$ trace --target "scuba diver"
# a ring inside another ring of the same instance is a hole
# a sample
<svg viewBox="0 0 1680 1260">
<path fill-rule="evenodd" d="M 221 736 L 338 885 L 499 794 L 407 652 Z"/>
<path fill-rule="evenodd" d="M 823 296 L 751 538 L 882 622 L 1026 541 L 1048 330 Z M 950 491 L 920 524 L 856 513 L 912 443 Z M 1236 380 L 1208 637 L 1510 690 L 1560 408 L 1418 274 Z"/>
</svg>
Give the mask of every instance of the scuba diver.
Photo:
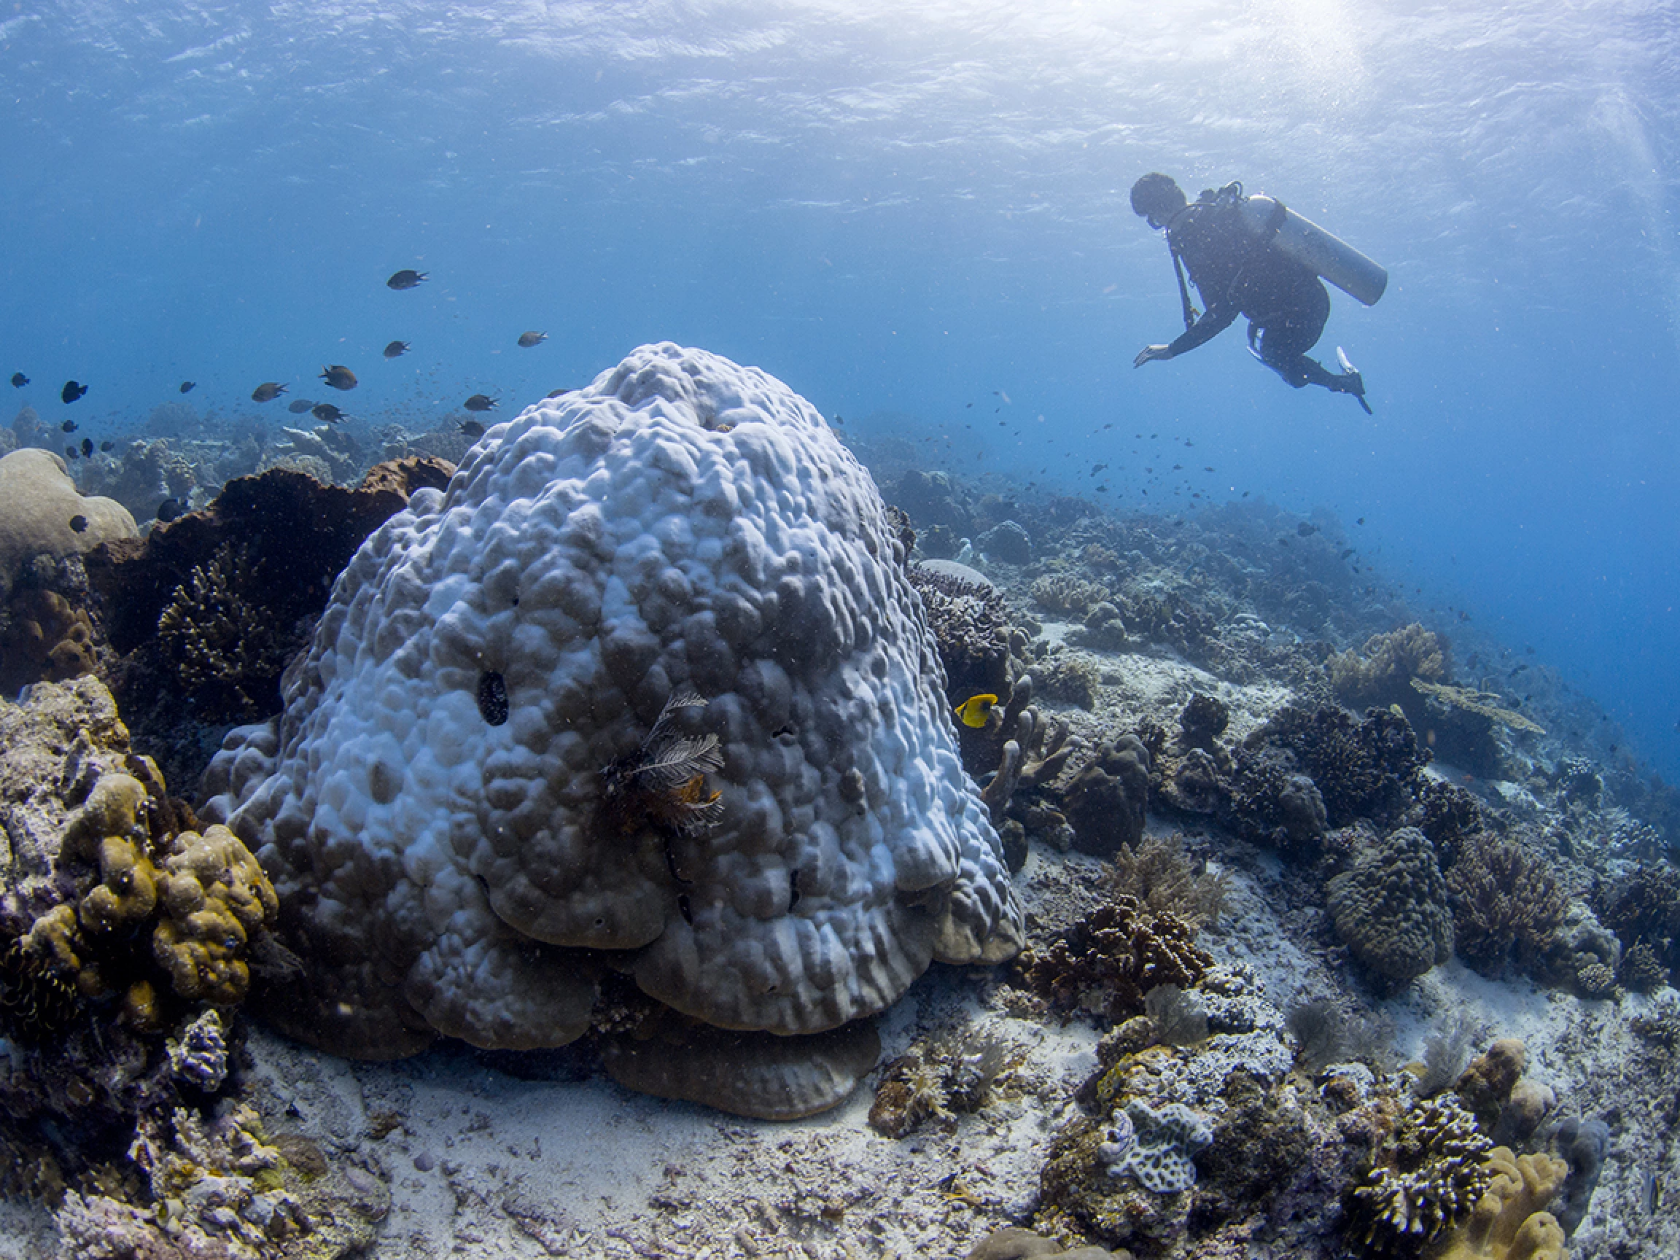
<svg viewBox="0 0 1680 1260">
<path fill-rule="evenodd" d="M 1306 354 L 1321 337 L 1331 306 L 1321 276 L 1369 306 L 1381 296 L 1388 276 L 1380 266 L 1268 196 L 1245 196 L 1240 182 L 1204 192 L 1191 204 L 1178 184 L 1166 174 L 1150 173 L 1139 178 L 1130 191 L 1132 208 L 1154 228 L 1165 230 L 1179 284 L 1186 331 L 1169 344 L 1149 344 L 1135 357 L 1134 368 L 1156 359 L 1169 359 L 1198 347 L 1228 327 L 1240 313 L 1248 318 L 1249 351 L 1296 389 L 1312 383 L 1335 392 L 1351 394 L 1369 414 L 1362 377 L 1338 346 L 1337 353 L 1342 372 L 1334 374 Z M 1199 316 L 1192 304 L 1185 278 L 1186 270 L 1207 308 Z"/>
</svg>

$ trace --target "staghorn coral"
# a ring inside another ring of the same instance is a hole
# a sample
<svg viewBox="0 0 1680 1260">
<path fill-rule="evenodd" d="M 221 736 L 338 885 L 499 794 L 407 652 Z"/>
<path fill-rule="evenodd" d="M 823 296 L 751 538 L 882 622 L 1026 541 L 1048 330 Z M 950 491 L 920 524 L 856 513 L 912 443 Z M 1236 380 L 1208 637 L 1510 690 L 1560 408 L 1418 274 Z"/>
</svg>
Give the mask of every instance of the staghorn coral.
<svg viewBox="0 0 1680 1260">
<path fill-rule="evenodd" d="M 1477 1130 L 1473 1117 L 1453 1100 L 1441 1099 L 1418 1103 L 1403 1116 L 1389 1139 L 1350 1185 L 1345 1202 L 1346 1234 L 1372 1256 L 1412 1256 L 1470 1213 L 1491 1185 L 1495 1172 L 1483 1162 L 1493 1145 Z"/>
<path fill-rule="evenodd" d="M 1151 910 L 1135 897 L 1117 894 L 1042 949 L 1028 946 L 1016 963 L 1025 986 L 1050 1000 L 1057 1009 L 1093 1011 L 1114 1024 L 1143 1012 L 1146 993 L 1160 985 L 1171 984 L 1187 989 L 1195 985 L 1212 964 L 1212 957 L 1194 945 L 1194 928 L 1174 914 Z"/>
<path fill-rule="evenodd" d="M 1565 1161 L 1543 1154 L 1514 1155 L 1510 1149 L 1499 1145 L 1487 1153 L 1483 1165 L 1491 1174 L 1490 1185 L 1466 1218 L 1448 1234 L 1432 1260 L 1565 1260 L 1565 1234 L 1556 1218 L 1545 1210 L 1571 1169 Z"/>
<path fill-rule="evenodd" d="M 364 542 L 338 581 L 309 648 L 288 670 L 284 719 L 236 732 L 212 766 L 206 812 L 260 851 L 282 905 L 281 936 L 306 966 L 267 989 L 265 1009 L 284 1030 L 339 1053 L 390 1058 L 416 1052 L 441 1034 L 505 1050 L 561 1045 L 584 1034 L 608 959 L 658 1003 L 716 1028 L 794 1037 L 826 1032 L 890 1006 L 932 962 L 1002 961 L 1018 949 L 1022 921 L 987 811 L 958 760 L 936 647 L 875 485 L 814 409 L 774 378 L 706 353 L 665 344 L 642 347 L 586 387 L 528 409 L 478 441 L 444 493 L 423 491 Z M 624 834 L 598 770 L 642 747 L 672 692 L 687 683 L 708 704 L 683 710 L 676 736 L 718 739 L 721 818 L 700 837 L 644 825 Z M 634 1047 L 638 1081 L 660 1045 Z M 266 777 L 238 770 L 245 754 L 268 765 Z M 737 1092 L 767 1097 L 757 1077 Z"/>
<path fill-rule="evenodd" d="M 1445 885 L 1427 837 L 1418 828 L 1398 828 L 1360 853 L 1353 867 L 1326 882 L 1327 903 L 1337 931 L 1355 957 L 1387 980 L 1407 982 L 1452 956 L 1453 926 Z"/>
<path fill-rule="evenodd" d="M 1539 966 L 1565 916 L 1568 901 L 1548 863 L 1523 845 L 1480 832 L 1463 839 L 1457 859 L 1445 876 L 1451 906 L 1456 950 L 1473 969 L 1492 978 L 1501 976 L 1512 961 L 1530 972 Z"/>
</svg>

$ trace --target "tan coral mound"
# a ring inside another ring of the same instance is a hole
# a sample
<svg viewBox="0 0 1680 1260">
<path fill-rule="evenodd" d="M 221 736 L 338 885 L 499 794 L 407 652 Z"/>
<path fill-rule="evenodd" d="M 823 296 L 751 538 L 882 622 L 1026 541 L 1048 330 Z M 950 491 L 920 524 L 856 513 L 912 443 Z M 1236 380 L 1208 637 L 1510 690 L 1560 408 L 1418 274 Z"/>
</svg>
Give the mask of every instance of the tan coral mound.
<svg viewBox="0 0 1680 1260">
<path fill-rule="evenodd" d="M 134 517 L 114 499 L 81 496 L 59 457 L 45 450 L 25 448 L 0 457 L 0 550 L 0 590 L 10 586 L 30 559 L 41 553 L 57 559 L 88 552 L 103 542 L 138 535 Z M 86 525 L 79 531 L 72 524 L 79 517 Z"/>
<path fill-rule="evenodd" d="M 1484 1166 L 1493 1170 L 1493 1182 L 1471 1212 L 1469 1219 L 1448 1235 L 1441 1250 L 1433 1254 L 1433 1260 L 1567 1260 L 1566 1238 L 1556 1218 L 1544 1209 L 1569 1172 L 1568 1162 L 1542 1153 L 1516 1157 L 1508 1147 L 1495 1147 L 1484 1160 Z"/>
</svg>

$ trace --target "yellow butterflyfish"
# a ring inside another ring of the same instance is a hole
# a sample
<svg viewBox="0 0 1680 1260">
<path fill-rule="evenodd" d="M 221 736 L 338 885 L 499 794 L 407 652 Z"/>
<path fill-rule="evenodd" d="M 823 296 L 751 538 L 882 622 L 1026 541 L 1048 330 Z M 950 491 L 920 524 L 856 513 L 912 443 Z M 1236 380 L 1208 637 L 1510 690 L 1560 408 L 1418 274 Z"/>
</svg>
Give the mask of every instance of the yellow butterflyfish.
<svg viewBox="0 0 1680 1260">
<path fill-rule="evenodd" d="M 986 725 L 992 708 L 998 701 L 996 694 L 982 693 L 973 696 L 956 706 L 954 711 L 959 720 L 969 727 L 978 729 Z"/>
</svg>

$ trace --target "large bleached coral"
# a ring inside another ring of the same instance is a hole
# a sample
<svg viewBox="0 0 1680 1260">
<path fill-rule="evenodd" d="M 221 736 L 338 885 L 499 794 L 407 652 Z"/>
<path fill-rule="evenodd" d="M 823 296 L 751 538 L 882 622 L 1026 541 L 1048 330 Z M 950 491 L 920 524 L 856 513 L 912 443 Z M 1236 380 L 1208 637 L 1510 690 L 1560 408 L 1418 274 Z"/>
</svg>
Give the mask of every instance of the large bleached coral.
<svg viewBox="0 0 1680 1260">
<path fill-rule="evenodd" d="M 699 350 L 642 346 L 587 388 L 544 402 L 489 432 L 443 492 L 423 491 L 364 544 L 338 582 L 310 649 L 286 672 L 282 717 L 235 734 L 210 771 L 208 817 L 224 818 L 259 856 L 281 896 L 283 936 L 305 965 L 269 1007 L 286 1030 L 323 1047 L 368 1058 L 412 1053 L 441 1033 L 505 1049 L 563 1044 L 584 1032 L 603 967 L 627 971 L 646 995 L 717 1028 L 806 1035 L 834 1028 L 887 1006 L 933 961 L 1001 961 L 1019 947 L 1020 917 L 986 810 L 959 764 L 934 646 L 875 485 L 810 405 L 772 377 Z M 666 794 L 625 809 L 624 792 Z M 647 774 L 651 758 L 689 765 Z"/>
</svg>

